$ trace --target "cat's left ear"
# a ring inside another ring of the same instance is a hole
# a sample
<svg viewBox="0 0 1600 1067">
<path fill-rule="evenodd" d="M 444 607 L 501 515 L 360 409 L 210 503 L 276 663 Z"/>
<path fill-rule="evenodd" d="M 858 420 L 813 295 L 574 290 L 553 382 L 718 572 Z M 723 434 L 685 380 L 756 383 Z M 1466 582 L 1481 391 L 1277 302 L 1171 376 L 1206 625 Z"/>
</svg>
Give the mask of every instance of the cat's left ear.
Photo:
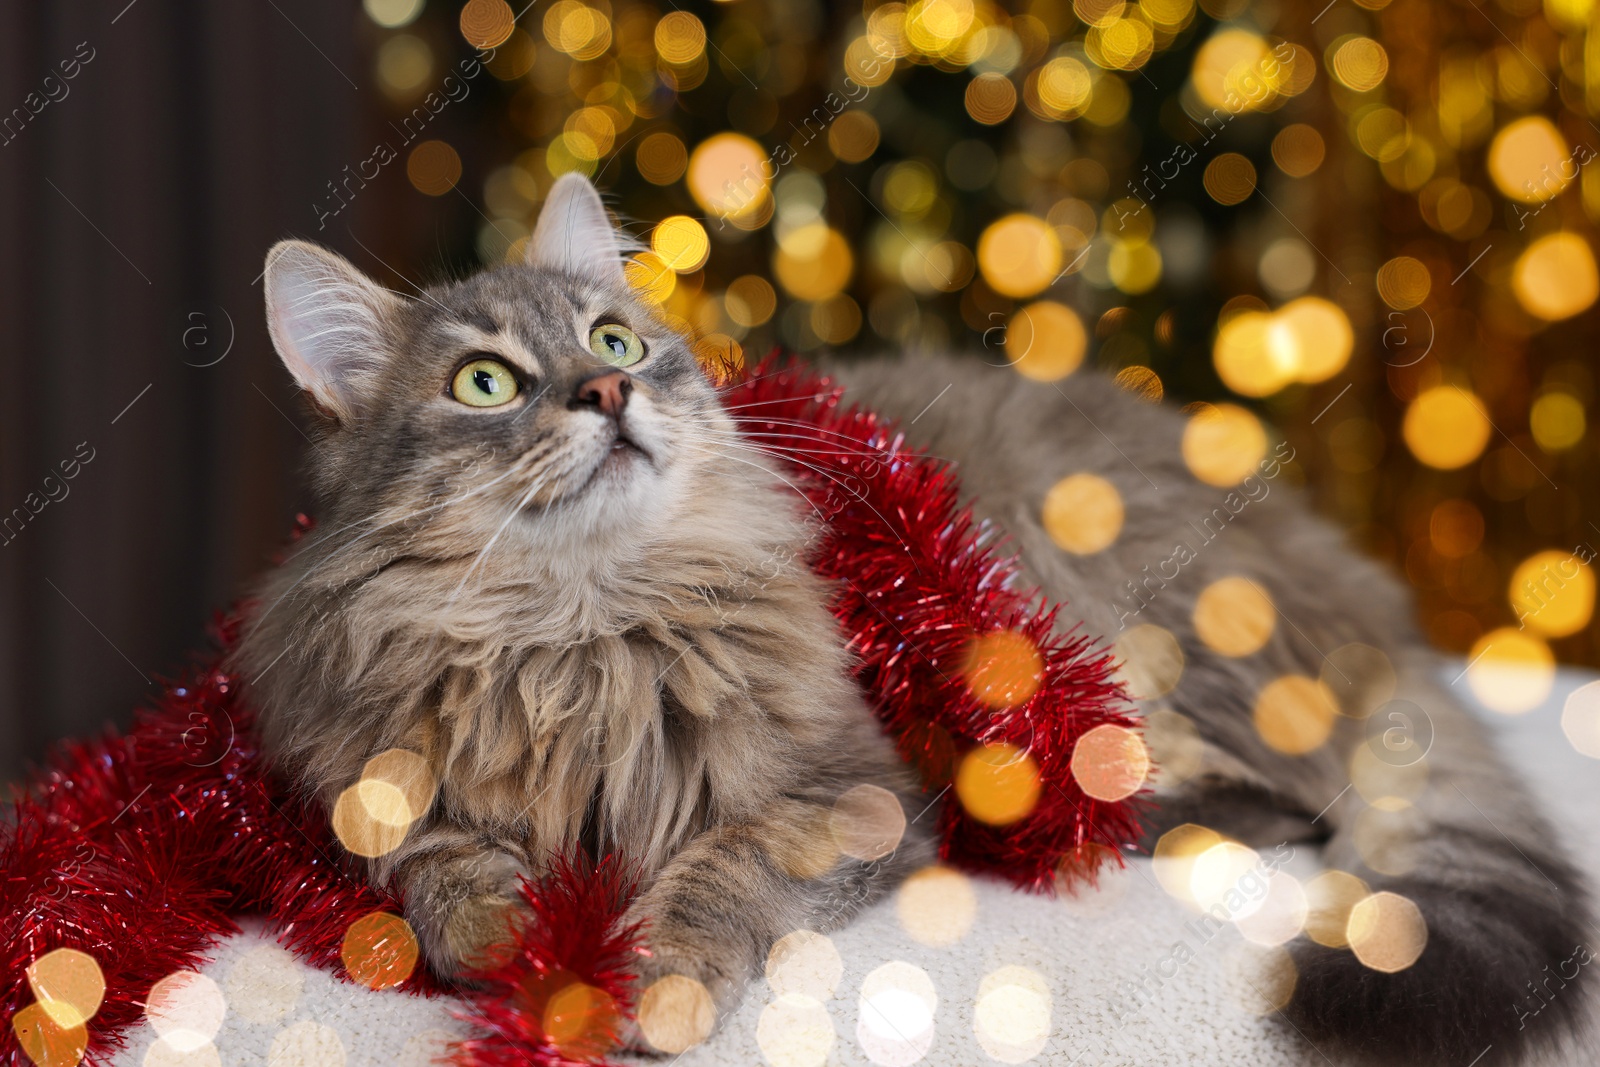
<svg viewBox="0 0 1600 1067">
<path fill-rule="evenodd" d="M 382 323 L 402 306 L 401 298 L 373 282 L 344 258 L 322 247 L 304 241 L 282 241 L 269 250 L 264 276 L 269 332 L 280 358 L 319 412 L 344 425 L 361 415 L 374 391 L 386 356 Z"/>
<path fill-rule="evenodd" d="M 568 173 L 555 180 L 541 210 L 533 233 L 528 242 L 526 260 L 531 265 L 572 274 L 585 275 L 607 284 L 625 285 L 623 270 L 624 247 L 595 188 L 582 174 Z"/>
</svg>

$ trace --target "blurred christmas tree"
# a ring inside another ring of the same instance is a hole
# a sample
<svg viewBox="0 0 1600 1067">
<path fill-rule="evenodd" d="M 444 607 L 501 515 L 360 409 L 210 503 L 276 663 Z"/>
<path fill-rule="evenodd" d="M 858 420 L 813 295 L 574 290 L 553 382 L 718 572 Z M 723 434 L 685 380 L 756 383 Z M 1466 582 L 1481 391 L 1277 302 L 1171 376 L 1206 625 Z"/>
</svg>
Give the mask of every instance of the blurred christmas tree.
<svg viewBox="0 0 1600 1067">
<path fill-rule="evenodd" d="M 647 249 L 635 258 L 634 279 L 715 352 L 955 347 L 1045 381 L 1096 364 L 1143 397 L 1185 400 L 1213 429 L 1206 479 L 1223 486 L 1252 468 L 1265 439 L 1257 414 L 1291 438 L 1299 458 L 1285 477 L 1311 486 L 1368 550 L 1391 559 L 1419 590 L 1424 624 L 1439 644 L 1494 661 L 1600 661 L 1592 624 L 1597 510 L 1578 490 L 1594 480 L 1592 306 L 1600 289 L 1590 238 L 1600 210 L 1600 127 L 1600 8 L 1591 0 L 1339 0 L 1322 5 L 1243 0 L 1041 0 L 1009 7 L 973 0 L 921 0 L 829 8 L 812 0 L 671 4 L 562 0 L 514 8 L 501 0 L 364 0 L 387 117 L 398 130 L 452 70 L 465 87 L 449 127 L 461 136 L 407 144 L 407 174 L 420 192 L 469 202 L 479 260 L 517 256 L 553 176 L 578 169 L 608 191 Z M 487 74 L 467 75 L 474 48 L 487 55 Z"/>
</svg>

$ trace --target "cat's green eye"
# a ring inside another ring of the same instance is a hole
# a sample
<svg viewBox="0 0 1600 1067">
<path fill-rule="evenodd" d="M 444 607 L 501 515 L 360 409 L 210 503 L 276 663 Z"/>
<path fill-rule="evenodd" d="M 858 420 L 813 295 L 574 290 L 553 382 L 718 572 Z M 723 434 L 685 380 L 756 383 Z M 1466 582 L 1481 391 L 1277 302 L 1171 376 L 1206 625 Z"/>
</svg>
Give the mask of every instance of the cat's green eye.
<svg viewBox="0 0 1600 1067">
<path fill-rule="evenodd" d="M 516 397 L 518 390 L 517 381 L 509 369 L 502 363 L 489 359 L 478 359 L 465 364 L 456 374 L 451 384 L 451 394 L 454 399 L 469 406 L 486 408 L 504 405 Z"/>
<path fill-rule="evenodd" d="M 589 344 L 592 351 L 598 356 L 614 366 L 624 368 L 638 363 L 644 356 L 644 344 L 633 331 L 619 324 L 604 324 L 594 328 L 589 335 Z"/>
</svg>

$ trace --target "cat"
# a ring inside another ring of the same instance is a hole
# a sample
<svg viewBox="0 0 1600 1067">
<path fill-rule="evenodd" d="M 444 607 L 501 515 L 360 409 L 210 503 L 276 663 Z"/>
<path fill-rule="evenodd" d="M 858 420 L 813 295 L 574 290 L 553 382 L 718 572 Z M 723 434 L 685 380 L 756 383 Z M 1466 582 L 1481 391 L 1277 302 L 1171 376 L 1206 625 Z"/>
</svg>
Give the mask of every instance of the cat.
<svg viewBox="0 0 1600 1067">
<path fill-rule="evenodd" d="M 746 446 L 682 338 L 631 292 L 621 268 L 626 247 L 589 182 L 571 174 L 555 181 L 528 244 L 526 261 L 404 296 L 382 289 L 337 255 L 298 241 L 275 246 L 266 269 L 269 333 L 309 404 L 318 435 L 310 460 L 321 522 L 264 581 L 237 655 L 274 764 L 332 810 L 372 756 L 396 747 L 422 755 L 438 793 L 395 848 L 365 861 L 369 878 L 398 886 L 430 966 L 466 981 L 506 930 L 517 880 L 575 842 L 637 861 L 645 881 L 627 917 L 649 923 L 640 988 L 672 974 L 694 978 L 706 1001 L 691 1040 L 736 1004 L 776 938 L 797 928 L 831 929 L 934 857 L 927 804 L 855 689 L 824 586 L 802 566 L 809 530 L 804 508 L 762 450 Z M 910 355 L 828 365 L 848 397 L 899 421 L 911 443 L 954 463 L 974 511 L 1011 535 L 1025 577 L 1064 607 L 1058 624 L 1112 637 L 1147 622 L 1176 635 L 1184 667 L 1174 690 L 1140 707 L 1189 722 L 1200 750 L 1183 781 L 1160 788 L 1145 846 L 1182 822 L 1202 823 L 1252 845 L 1322 841 L 1326 862 L 1417 903 L 1428 925 L 1427 949 L 1395 975 L 1366 968 L 1352 953 L 1299 938 L 1290 946 L 1300 976 L 1284 1015 L 1318 1047 L 1362 1062 L 1453 1065 L 1508 1063 L 1571 1032 L 1584 1012 L 1586 985 L 1555 998 L 1540 1026 L 1518 1026 L 1526 990 L 1593 930 L 1581 881 L 1534 807 L 1439 676 L 1440 661 L 1413 629 L 1401 584 L 1347 547 L 1286 488 L 1254 493 L 1236 510 L 1182 462 L 1183 414 L 1139 400 L 1091 371 L 1042 384 L 975 357 Z M 1399 696 L 1424 708 L 1435 729 L 1423 786 L 1374 844 L 1359 832 L 1365 802 L 1347 770 L 1375 701 L 1370 680 L 1334 651 L 1358 642 L 1388 652 Z M 1349 668 L 1332 737 L 1304 755 L 1288 756 L 1264 742 L 1251 714 L 1262 685 L 1285 674 L 1340 678 Z M 1119 537 L 1096 553 L 1075 557 L 1054 544 L 1040 511 L 1052 484 L 1082 470 L 1114 484 L 1126 512 Z M 1231 658 L 1209 650 L 1191 622 L 1200 590 L 1224 576 L 1245 576 L 1269 593 L 1280 615 L 1264 648 Z M 839 796 L 864 789 L 890 799 L 882 849 L 865 858 L 840 855 L 826 831 Z M 1149 573 L 1218 514 L 1218 532 L 1190 550 L 1175 577 Z M 646 1028 L 630 1045 L 677 1051 Z M 1179 762 L 1159 730 L 1150 731 L 1156 757 Z M 1162 667 L 1129 660 L 1129 677 Z"/>
<path fill-rule="evenodd" d="M 443 976 L 470 979 L 505 939 L 519 877 L 540 874 L 551 854 L 581 843 L 594 855 L 618 851 L 643 877 L 624 921 L 646 923 L 650 954 L 639 959 L 641 989 L 670 974 L 694 979 L 683 1026 L 691 1039 L 733 1006 L 777 939 L 798 929 L 828 930 L 934 856 L 927 802 L 855 685 L 825 586 L 804 563 L 811 535 L 804 507 L 766 460 L 731 456 L 736 429 L 687 342 L 634 294 L 623 276 L 623 247 L 591 185 L 573 176 L 555 182 L 521 263 L 405 298 L 378 286 L 341 258 L 305 242 L 282 242 L 269 252 L 265 276 L 270 336 L 309 402 L 317 435 L 310 462 L 320 522 L 263 581 L 237 653 L 271 761 L 338 818 L 338 799 L 373 757 L 397 748 L 421 757 L 438 793 L 397 844 L 364 861 L 372 882 L 397 886 L 428 963 Z M 849 856 L 834 846 L 833 827 L 842 816 L 849 838 L 883 838 Z M 632 1043 L 683 1044 L 645 1029 Z"/>
</svg>

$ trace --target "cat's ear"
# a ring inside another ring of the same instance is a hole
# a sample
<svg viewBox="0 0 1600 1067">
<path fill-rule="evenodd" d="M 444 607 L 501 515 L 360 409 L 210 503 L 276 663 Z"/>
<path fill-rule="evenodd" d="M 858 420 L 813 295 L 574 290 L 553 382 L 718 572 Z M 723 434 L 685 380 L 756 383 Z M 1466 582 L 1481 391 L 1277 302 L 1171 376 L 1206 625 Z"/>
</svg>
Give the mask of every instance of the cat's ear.
<svg viewBox="0 0 1600 1067">
<path fill-rule="evenodd" d="M 589 276 L 608 284 L 623 285 L 626 281 L 623 272 L 624 246 L 594 186 L 582 175 L 568 172 L 554 182 L 539 215 L 534 231 L 527 244 L 527 262 L 532 265 L 562 272 Z"/>
<path fill-rule="evenodd" d="M 403 300 L 370 280 L 340 255 L 304 241 L 282 241 L 269 250 L 264 274 L 269 332 L 281 360 L 320 411 L 342 423 L 360 414 L 385 359 L 381 321 L 399 308 Z"/>
</svg>

